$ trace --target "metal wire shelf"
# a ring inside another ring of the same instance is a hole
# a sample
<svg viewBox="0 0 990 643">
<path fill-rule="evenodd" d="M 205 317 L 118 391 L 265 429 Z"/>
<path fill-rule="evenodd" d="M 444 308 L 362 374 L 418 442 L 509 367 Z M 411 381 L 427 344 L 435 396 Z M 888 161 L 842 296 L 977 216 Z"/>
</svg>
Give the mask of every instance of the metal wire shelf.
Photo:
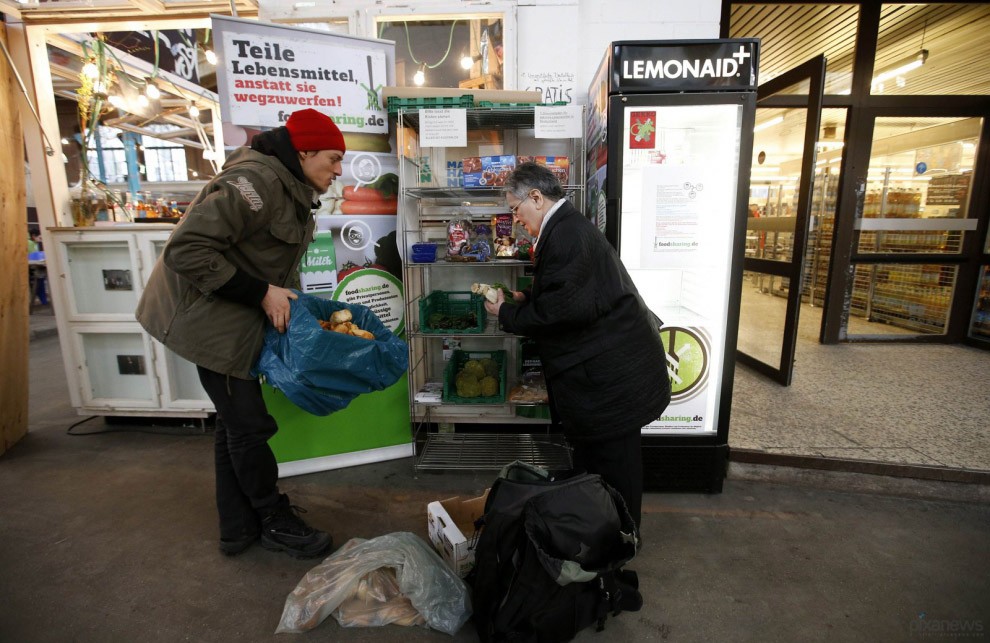
<svg viewBox="0 0 990 643">
<path fill-rule="evenodd" d="M 429 434 L 416 466 L 416 470 L 500 470 L 507 464 L 519 460 L 539 466 L 551 471 L 562 471 L 571 469 L 571 453 L 562 435 L 553 434 L 457 433 Z"/>
</svg>

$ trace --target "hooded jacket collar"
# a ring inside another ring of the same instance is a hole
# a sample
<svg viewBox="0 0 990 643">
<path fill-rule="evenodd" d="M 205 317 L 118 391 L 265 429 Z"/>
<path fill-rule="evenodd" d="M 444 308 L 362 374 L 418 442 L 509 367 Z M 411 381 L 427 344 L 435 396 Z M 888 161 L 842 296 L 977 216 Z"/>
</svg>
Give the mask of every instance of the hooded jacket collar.
<svg viewBox="0 0 990 643">
<path fill-rule="evenodd" d="M 228 156 L 223 168 L 225 172 L 238 165 L 246 163 L 258 163 L 264 165 L 274 171 L 294 199 L 310 208 L 318 196 L 314 188 L 307 183 L 300 181 L 276 156 L 271 156 L 247 147 L 239 147 Z"/>
</svg>

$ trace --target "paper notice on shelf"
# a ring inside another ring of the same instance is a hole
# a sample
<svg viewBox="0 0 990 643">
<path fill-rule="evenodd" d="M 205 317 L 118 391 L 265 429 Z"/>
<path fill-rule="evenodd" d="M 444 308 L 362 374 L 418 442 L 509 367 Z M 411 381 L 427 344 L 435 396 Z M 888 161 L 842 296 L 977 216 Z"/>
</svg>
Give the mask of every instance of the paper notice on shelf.
<svg viewBox="0 0 990 643">
<path fill-rule="evenodd" d="M 432 381 L 434 382 L 426 382 L 420 390 L 415 394 L 414 399 L 416 403 L 425 404 L 441 404 L 443 389 L 443 382 Z"/>
<path fill-rule="evenodd" d="M 419 109 L 420 129 L 420 147 L 466 147 L 467 143 L 466 109 Z"/>
<path fill-rule="evenodd" d="M 568 106 L 535 107 L 534 120 L 534 138 L 579 138 L 583 136 L 582 110 L 580 106 Z"/>
</svg>

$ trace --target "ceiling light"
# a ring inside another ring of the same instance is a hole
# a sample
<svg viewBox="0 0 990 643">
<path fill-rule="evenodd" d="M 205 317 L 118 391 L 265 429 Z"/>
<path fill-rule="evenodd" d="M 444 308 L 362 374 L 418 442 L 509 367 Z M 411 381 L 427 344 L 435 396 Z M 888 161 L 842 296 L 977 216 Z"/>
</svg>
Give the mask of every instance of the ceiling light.
<svg viewBox="0 0 990 643">
<path fill-rule="evenodd" d="M 199 117 L 200 113 L 200 110 L 197 105 L 193 104 L 188 108 L 188 113 L 190 117 L 195 119 Z"/>
<path fill-rule="evenodd" d="M 928 49 L 921 49 L 916 53 L 894 63 L 883 70 L 879 71 L 874 77 L 871 82 L 871 86 L 876 86 L 881 85 L 887 80 L 895 78 L 924 65 L 927 60 L 929 53 Z"/>
<path fill-rule="evenodd" d="M 150 78 L 146 82 L 145 94 L 148 98 L 152 100 L 156 100 L 161 97 L 161 93 L 159 89 L 153 82 Z"/>
<path fill-rule="evenodd" d="M 413 81 L 415 85 L 420 86 L 424 85 L 425 81 L 425 72 L 421 69 L 414 74 Z"/>
<path fill-rule="evenodd" d="M 468 55 L 464 55 L 461 59 L 460 62 L 461 67 L 466 70 L 470 70 L 475 63 L 481 61 L 481 56 L 479 55 L 472 56 Z"/>
<path fill-rule="evenodd" d="M 125 104 L 125 100 L 120 96 L 115 94 L 108 97 L 108 101 L 112 106 L 118 109 L 122 109 Z"/>
<path fill-rule="evenodd" d="M 783 116 L 777 116 L 755 126 L 753 130 L 754 132 L 758 132 L 782 123 L 784 119 Z"/>
<path fill-rule="evenodd" d="M 139 107 L 146 107 L 149 105 L 149 101 L 147 97 L 143 94 L 137 96 L 137 102 Z"/>
<path fill-rule="evenodd" d="M 204 54 L 206 59 L 208 63 L 212 65 L 216 65 L 217 61 L 217 56 L 215 52 L 211 49 L 207 49 Z"/>
</svg>

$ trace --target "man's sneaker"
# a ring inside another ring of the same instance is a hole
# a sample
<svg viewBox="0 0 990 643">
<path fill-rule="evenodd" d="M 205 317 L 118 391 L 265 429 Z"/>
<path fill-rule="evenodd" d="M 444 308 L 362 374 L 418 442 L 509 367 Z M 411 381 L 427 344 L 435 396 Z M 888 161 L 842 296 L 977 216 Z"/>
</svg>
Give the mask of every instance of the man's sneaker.
<svg viewBox="0 0 990 643">
<path fill-rule="evenodd" d="M 220 540 L 219 548 L 222 553 L 227 556 L 234 556 L 241 553 L 250 547 L 254 542 L 258 540 L 260 535 L 260 530 L 247 533 L 237 538 L 223 539 Z"/>
<path fill-rule="evenodd" d="M 290 504 L 286 494 L 281 494 L 274 508 L 264 513 L 261 528 L 261 543 L 264 548 L 274 551 L 282 551 L 296 558 L 312 558 L 321 556 L 332 548 L 333 542 L 330 535 L 307 525 L 297 514 L 306 513 L 304 509 Z"/>
</svg>

